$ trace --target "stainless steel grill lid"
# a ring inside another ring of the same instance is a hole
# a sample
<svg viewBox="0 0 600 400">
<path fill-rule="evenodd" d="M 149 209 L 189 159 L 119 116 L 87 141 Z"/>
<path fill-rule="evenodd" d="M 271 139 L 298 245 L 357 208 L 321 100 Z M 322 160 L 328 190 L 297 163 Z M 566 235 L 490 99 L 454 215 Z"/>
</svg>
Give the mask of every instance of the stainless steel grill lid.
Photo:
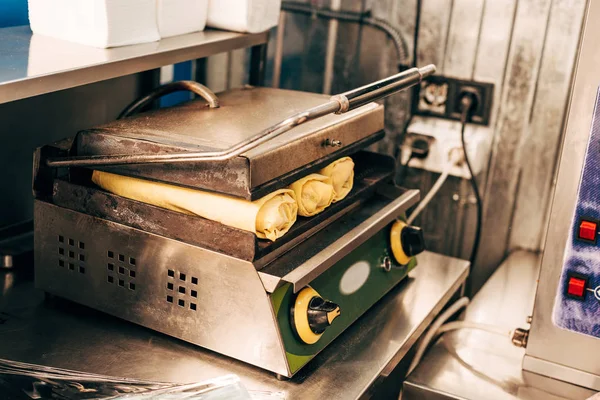
<svg viewBox="0 0 600 400">
<path fill-rule="evenodd" d="M 372 102 L 341 115 L 331 114 L 305 123 L 230 160 L 150 164 L 138 164 L 95 167 L 106 171 L 223 193 L 248 199 L 256 199 L 308 173 L 341 156 L 353 153 L 383 137 L 384 117 L 383 106 Z M 201 99 L 170 108 L 144 113 L 81 132 L 77 135 L 74 148 L 77 155 L 158 154 L 225 150 L 247 139 L 293 114 L 324 103 L 329 100 L 329 96 L 278 89 L 246 87 L 227 91 L 218 95 L 220 108 L 211 108 Z"/>
</svg>

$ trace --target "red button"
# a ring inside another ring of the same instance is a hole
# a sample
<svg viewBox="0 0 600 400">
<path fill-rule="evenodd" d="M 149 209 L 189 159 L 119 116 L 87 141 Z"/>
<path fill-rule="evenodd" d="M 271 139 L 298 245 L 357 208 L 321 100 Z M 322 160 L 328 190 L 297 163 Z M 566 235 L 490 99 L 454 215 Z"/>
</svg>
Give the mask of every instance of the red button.
<svg viewBox="0 0 600 400">
<path fill-rule="evenodd" d="M 568 283 L 568 288 L 567 290 L 568 294 L 577 297 L 583 297 L 585 292 L 586 280 L 584 279 L 574 277 L 570 277 Z"/>
<path fill-rule="evenodd" d="M 581 221 L 579 228 L 579 238 L 587 240 L 594 241 L 596 240 L 597 225 L 595 222 L 585 221 Z"/>
</svg>

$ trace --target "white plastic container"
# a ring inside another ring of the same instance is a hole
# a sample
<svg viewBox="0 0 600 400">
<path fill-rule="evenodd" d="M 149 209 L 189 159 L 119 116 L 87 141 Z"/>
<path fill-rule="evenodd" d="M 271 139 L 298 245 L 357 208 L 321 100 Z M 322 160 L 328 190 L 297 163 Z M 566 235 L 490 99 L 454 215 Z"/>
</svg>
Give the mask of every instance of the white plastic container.
<svg viewBox="0 0 600 400">
<path fill-rule="evenodd" d="M 204 30 L 206 25 L 208 8 L 208 0 L 157 0 L 157 15 L 158 27 L 161 38 L 179 35 Z"/>
<path fill-rule="evenodd" d="M 227 30 L 242 32 L 256 33 L 268 30 L 278 24 L 281 5 L 281 0 L 209 0 L 207 25 L 211 27 Z"/>
<path fill-rule="evenodd" d="M 31 28 L 34 33 L 83 44 L 103 48 L 158 41 L 160 38 L 157 23 L 157 0 L 29 0 L 29 15 Z"/>
</svg>

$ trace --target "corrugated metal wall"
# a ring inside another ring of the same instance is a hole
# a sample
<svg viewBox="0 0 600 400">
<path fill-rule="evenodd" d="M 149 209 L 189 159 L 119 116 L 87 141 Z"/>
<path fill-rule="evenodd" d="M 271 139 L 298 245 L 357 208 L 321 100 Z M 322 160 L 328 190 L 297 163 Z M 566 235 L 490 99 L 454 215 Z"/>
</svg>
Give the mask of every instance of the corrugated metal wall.
<svg viewBox="0 0 600 400">
<path fill-rule="evenodd" d="M 436 63 L 441 74 L 460 78 L 494 82 L 496 90 L 490 133 L 493 137 L 487 171 L 480 177 L 485 199 L 483 237 L 473 276 L 475 290 L 483 283 L 509 251 L 516 248 L 541 250 L 564 116 L 586 0 L 423 0 L 419 34 L 418 64 Z M 342 23 L 338 31 L 332 92 L 339 92 L 394 73 L 398 62 L 394 48 L 384 34 L 371 28 Z M 421 217 L 421 223 L 426 230 L 429 249 L 468 259 L 473 237 L 475 210 L 469 185 L 462 179 L 449 179 L 438 197 Z M 286 18 L 281 87 L 322 92 L 328 22 L 314 17 L 288 14 Z M 343 0 L 341 9 L 357 11 L 370 8 L 373 15 L 393 22 L 404 35 L 411 53 L 417 0 Z M 387 137 L 377 148 L 393 155 L 401 142 L 409 110 L 409 94 L 401 94 L 387 100 L 386 125 Z M 406 184 L 427 191 L 438 175 L 422 171 L 411 171 Z M 314 5 L 329 6 L 330 1 L 311 1 Z"/>
</svg>

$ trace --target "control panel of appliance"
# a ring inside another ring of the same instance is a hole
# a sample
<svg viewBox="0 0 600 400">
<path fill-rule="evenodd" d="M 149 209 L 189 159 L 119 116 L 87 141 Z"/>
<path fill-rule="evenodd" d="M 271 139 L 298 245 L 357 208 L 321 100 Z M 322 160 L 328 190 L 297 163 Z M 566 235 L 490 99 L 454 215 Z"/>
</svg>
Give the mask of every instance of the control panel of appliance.
<svg viewBox="0 0 600 400">
<path fill-rule="evenodd" d="M 591 336 L 600 337 L 600 241 L 598 237 L 600 232 L 600 89 L 596 101 L 589 140 L 578 192 L 577 201 L 571 225 L 571 229 L 566 247 L 561 276 L 554 306 L 553 318 L 554 324 L 562 328 Z"/>
</svg>

